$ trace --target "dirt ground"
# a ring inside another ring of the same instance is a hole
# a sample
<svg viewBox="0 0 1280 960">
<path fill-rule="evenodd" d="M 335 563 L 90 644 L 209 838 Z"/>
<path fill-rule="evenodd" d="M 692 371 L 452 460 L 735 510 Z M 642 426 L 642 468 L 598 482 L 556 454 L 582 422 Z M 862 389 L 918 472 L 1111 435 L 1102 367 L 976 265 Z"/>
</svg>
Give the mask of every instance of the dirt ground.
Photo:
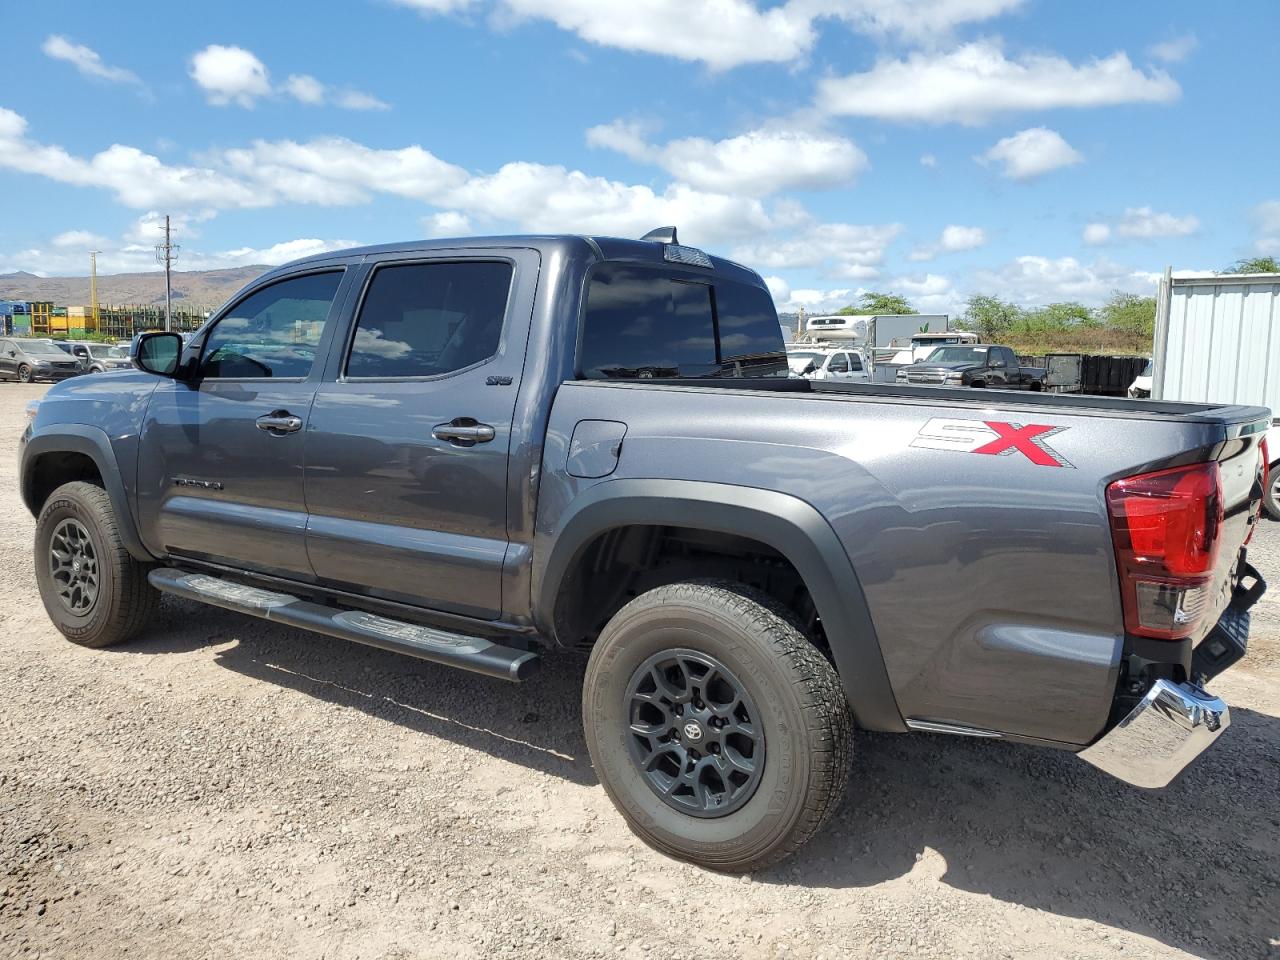
<svg viewBox="0 0 1280 960">
<path fill-rule="evenodd" d="M 772 871 L 743 879 L 717 875 L 660 857 L 636 841 L 610 806 L 588 763 L 578 719 L 581 660 L 558 657 L 531 683 L 515 686 L 169 599 L 150 631 L 126 647 L 97 652 L 73 647 L 51 628 L 34 589 L 30 545 L 33 525 L 16 492 L 16 447 L 26 401 L 46 389 L 0 382 L 0 484 L 6 492 L 0 578 L 0 957 L 107 958 L 419 958 L 538 957 L 715 958 L 978 957 L 1280 957 L 1280 524 L 1265 525 L 1252 556 L 1277 587 L 1257 610 L 1250 657 L 1213 685 L 1232 706 L 1232 728 L 1174 786 L 1158 794 L 1129 789 L 1064 752 L 927 735 L 859 737 L 848 801 L 823 834 L 797 857 Z"/>
</svg>

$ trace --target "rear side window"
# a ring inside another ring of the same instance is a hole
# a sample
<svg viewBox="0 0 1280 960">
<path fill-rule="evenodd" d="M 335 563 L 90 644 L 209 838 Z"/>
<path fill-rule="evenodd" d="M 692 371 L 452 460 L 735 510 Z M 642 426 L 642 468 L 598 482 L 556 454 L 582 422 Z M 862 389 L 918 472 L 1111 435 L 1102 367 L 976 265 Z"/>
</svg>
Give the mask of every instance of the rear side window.
<svg viewBox="0 0 1280 960">
<path fill-rule="evenodd" d="M 629 265 L 605 264 L 594 272 L 588 289 L 580 352 L 580 370 L 586 379 L 733 377 L 788 374 L 780 328 L 768 292 L 729 281 L 708 282 Z"/>
<path fill-rule="evenodd" d="M 342 277 L 341 270 L 286 279 L 257 291 L 235 305 L 218 321 L 206 339 L 200 374 L 206 378 L 301 378 L 310 373 L 325 324 Z"/>
<path fill-rule="evenodd" d="M 476 261 L 403 264 L 380 267 L 374 274 L 360 312 L 346 370 L 348 377 L 373 378 L 428 377 L 448 374 L 487 360 L 498 352 L 513 272 L 510 262 Z"/>
</svg>

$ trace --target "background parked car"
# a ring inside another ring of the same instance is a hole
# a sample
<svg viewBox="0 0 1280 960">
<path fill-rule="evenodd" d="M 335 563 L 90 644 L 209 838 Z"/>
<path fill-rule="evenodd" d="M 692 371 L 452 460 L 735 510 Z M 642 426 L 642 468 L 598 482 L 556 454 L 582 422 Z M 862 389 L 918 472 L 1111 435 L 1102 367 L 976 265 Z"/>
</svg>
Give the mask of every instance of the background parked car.
<svg viewBox="0 0 1280 960">
<path fill-rule="evenodd" d="M 104 343 L 81 341 L 72 341 L 67 344 L 70 353 L 84 363 L 88 373 L 99 373 L 117 369 L 128 369 L 133 368 L 128 349 L 122 349 L 118 346 Z"/>
<path fill-rule="evenodd" d="M 789 348 L 787 354 L 788 366 L 794 374 L 817 380 L 866 381 L 870 379 L 865 358 L 861 351 L 817 348 L 793 349 Z"/>
<path fill-rule="evenodd" d="M 1009 347 L 989 344 L 972 344 L 938 347 L 926 360 L 900 368 L 896 375 L 896 381 L 902 383 L 1042 391 L 1047 372 L 1044 368 L 1019 366 L 1017 355 Z"/>
<path fill-rule="evenodd" d="M 1141 373 L 1135 379 L 1128 389 L 1128 397 L 1135 399 L 1142 399 L 1149 398 L 1152 390 L 1153 374 L 1153 360 L 1148 360 Z"/>
<path fill-rule="evenodd" d="M 27 382 L 46 380 L 56 381 L 81 374 L 85 369 L 83 363 L 49 340 L 26 340 L 19 338 L 0 339 L 0 379 Z"/>
</svg>

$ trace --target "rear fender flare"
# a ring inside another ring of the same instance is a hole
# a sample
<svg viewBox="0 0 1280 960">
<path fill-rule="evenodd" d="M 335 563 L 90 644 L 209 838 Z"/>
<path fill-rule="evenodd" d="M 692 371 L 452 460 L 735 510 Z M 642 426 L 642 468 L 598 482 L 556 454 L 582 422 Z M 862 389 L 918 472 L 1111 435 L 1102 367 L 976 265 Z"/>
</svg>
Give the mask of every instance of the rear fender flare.
<svg viewBox="0 0 1280 960">
<path fill-rule="evenodd" d="M 557 525 L 549 554 L 535 561 L 533 589 L 535 615 L 542 630 L 550 632 L 561 582 L 583 550 L 599 535 L 613 528 L 636 525 L 677 526 L 749 537 L 777 550 L 797 569 L 811 595 L 823 623 L 845 692 L 861 728 L 899 733 L 906 730 L 894 696 L 866 600 L 848 555 L 827 520 L 811 505 L 795 497 L 774 491 L 701 481 L 620 479 L 596 484 L 570 504 Z"/>
</svg>

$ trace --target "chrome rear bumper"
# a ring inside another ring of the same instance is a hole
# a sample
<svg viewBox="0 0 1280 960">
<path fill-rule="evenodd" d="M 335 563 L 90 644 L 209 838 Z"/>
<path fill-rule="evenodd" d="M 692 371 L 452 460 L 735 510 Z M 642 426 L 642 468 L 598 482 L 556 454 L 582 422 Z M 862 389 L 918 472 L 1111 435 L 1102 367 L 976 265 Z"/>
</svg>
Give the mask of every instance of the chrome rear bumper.
<svg viewBox="0 0 1280 960">
<path fill-rule="evenodd" d="M 1213 743 L 1230 724 L 1229 710 L 1225 702 L 1191 683 L 1175 683 L 1162 679 L 1156 681 L 1143 700 L 1113 730 L 1077 755 L 1099 769 L 1133 785 L 1146 788 L 1160 788 L 1169 784 L 1188 764 Z"/>
</svg>

